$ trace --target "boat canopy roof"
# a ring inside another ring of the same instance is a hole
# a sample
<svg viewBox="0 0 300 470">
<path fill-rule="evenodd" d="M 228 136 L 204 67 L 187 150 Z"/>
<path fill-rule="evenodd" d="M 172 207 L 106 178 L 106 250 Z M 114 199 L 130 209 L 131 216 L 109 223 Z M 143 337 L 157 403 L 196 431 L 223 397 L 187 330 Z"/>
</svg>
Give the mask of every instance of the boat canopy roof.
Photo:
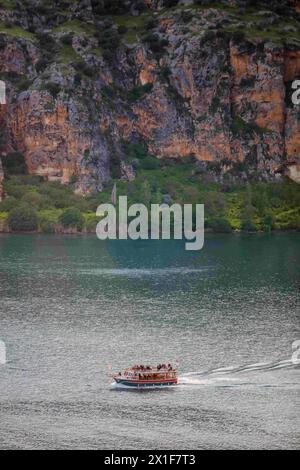
<svg viewBox="0 0 300 470">
<path fill-rule="evenodd" d="M 150 366 L 144 367 L 142 368 L 133 366 L 125 369 L 125 372 L 130 373 L 137 374 L 142 373 L 140 374 L 145 374 L 149 373 L 154 374 L 164 374 L 168 372 L 176 372 L 176 368 L 170 367 L 163 367 L 159 368 L 156 366 Z"/>
</svg>

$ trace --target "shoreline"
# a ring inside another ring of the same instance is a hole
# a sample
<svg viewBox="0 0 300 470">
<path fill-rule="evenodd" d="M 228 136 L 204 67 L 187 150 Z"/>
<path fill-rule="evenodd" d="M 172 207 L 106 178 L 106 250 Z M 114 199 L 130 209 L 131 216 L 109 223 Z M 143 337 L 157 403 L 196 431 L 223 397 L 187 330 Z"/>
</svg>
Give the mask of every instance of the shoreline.
<svg viewBox="0 0 300 470">
<path fill-rule="evenodd" d="M 32 235 L 51 236 L 55 237 L 76 236 L 94 236 L 97 238 L 96 232 L 89 231 L 83 230 L 84 231 L 69 230 L 61 231 L 50 233 L 39 231 L 4 231 L 0 230 L 0 235 Z M 205 229 L 204 232 L 205 234 L 226 235 L 260 235 L 264 234 L 269 235 L 275 234 L 294 233 L 300 233 L 300 229 L 289 229 L 285 230 L 281 229 L 274 229 L 268 232 L 263 230 L 251 231 L 245 231 L 236 229 L 231 232 L 214 231 L 211 229 Z M 155 241 L 169 241 L 161 238 Z M 150 235 L 149 238 L 144 241 L 151 240 Z M 173 240 L 172 236 L 169 240 Z M 183 236 L 182 240 L 186 239 Z M 119 240 L 119 237 L 114 240 Z M 130 241 L 130 238 L 126 239 Z"/>
</svg>

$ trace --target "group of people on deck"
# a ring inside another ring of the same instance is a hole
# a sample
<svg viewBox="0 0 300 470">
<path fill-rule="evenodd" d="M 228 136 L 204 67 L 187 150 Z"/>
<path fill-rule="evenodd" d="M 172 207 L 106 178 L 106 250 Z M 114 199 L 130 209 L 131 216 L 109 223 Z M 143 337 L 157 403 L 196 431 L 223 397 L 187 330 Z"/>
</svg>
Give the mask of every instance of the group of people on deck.
<svg viewBox="0 0 300 470">
<path fill-rule="evenodd" d="M 173 369 L 173 368 L 170 363 L 168 365 L 164 364 L 158 364 L 157 366 L 157 370 L 165 370 L 172 371 Z"/>
<path fill-rule="evenodd" d="M 154 368 L 148 365 L 134 365 L 132 368 L 132 370 L 146 372 L 155 370 Z M 172 365 L 170 363 L 168 364 L 158 364 L 156 368 L 157 371 L 172 371 L 173 369 Z"/>
<path fill-rule="evenodd" d="M 129 369 L 125 370 L 124 375 L 125 378 L 129 378 L 132 377 L 139 380 L 159 380 L 172 379 L 176 378 L 176 369 L 174 369 L 170 363 L 166 364 L 158 364 L 157 366 L 143 365 L 135 365 Z M 120 371 L 118 375 L 121 378 L 123 375 Z"/>
</svg>

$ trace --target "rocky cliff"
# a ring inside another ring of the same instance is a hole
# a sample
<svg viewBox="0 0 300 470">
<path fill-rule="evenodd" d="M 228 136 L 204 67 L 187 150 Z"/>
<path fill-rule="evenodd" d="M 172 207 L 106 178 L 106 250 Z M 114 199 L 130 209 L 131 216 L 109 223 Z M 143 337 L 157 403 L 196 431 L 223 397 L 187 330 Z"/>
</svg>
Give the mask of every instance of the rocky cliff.
<svg viewBox="0 0 300 470">
<path fill-rule="evenodd" d="M 88 0 L 73 2 L 28 0 L 24 2 L 0 0 L 0 79 L 6 83 L 6 105 L 0 105 L 1 153 L 4 166 L 7 155 L 17 151 L 24 155 L 29 173 L 66 183 L 76 182 L 77 192 L 84 193 L 100 190 L 111 177 L 134 179 L 135 161 L 127 153 L 128 144 L 146 144 L 149 154 L 176 159 L 193 156 L 196 164 L 203 173 L 212 171 L 216 178 L 228 181 L 251 178 L 264 179 L 275 178 L 280 168 L 287 168 L 291 163 L 297 170 L 300 147 L 300 106 L 294 106 L 291 99 L 291 84 L 300 74 L 300 6 L 296 0 L 277 2 L 226 0 L 222 2 L 156 0 L 112 2 Z M 298 170 L 288 172 L 295 180 L 299 179 Z"/>
</svg>

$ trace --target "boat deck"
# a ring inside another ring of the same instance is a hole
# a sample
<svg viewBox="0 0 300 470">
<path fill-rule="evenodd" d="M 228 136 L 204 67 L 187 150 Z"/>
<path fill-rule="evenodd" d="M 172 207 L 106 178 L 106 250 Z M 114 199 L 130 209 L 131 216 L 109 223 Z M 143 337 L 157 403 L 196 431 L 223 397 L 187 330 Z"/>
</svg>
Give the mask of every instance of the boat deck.
<svg viewBox="0 0 300 470">
<path fill-rule="evenodd" d="M 149 366 L 147 367 L 132 367 L 125 370 L 123 374 L 120 373 L 113 376 L 114 379 L 117 384 L 133 387 L 161 387 L 175 385 L 177 384 L 177 371 L 171 367 L 153 367 Z"/>
</svg>

